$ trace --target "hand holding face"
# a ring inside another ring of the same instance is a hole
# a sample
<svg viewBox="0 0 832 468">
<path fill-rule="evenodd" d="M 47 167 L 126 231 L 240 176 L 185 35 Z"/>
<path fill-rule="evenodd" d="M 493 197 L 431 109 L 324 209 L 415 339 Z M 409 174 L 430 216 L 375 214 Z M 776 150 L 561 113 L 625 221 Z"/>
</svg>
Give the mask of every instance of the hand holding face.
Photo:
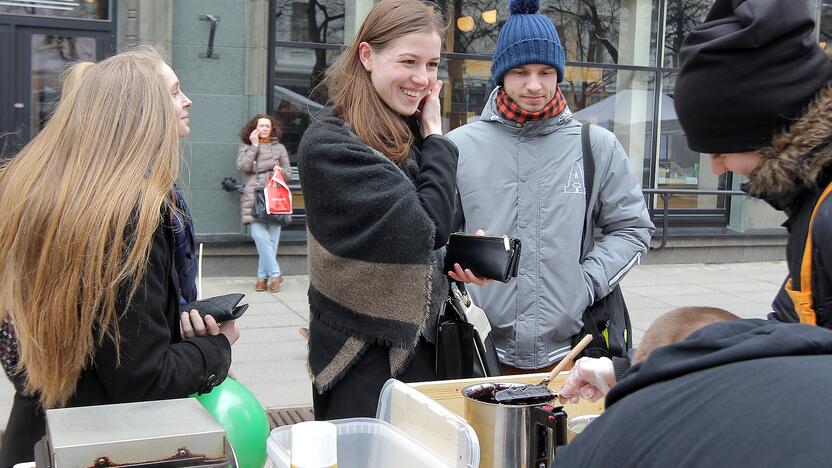
<svg viewBox="0 0 832 468">
<path fill-rule="evenodd" d="M 257 147 L 259 147 L 260 142 L 259 139 L 259 131 L 258 129 L 254 129 L 251 133 L 249 137 L 249 141 L 250 141 L 252 146 Z"/>
<path fill-rule="evenodd" d="M 423 138 L 427 138 L 429 135 L 436 134 L 442 135 L 441 108 L 441 104 L 439 98 L 439 94 L 443 84 L 441 80 L 438 79 L 425 98 L 419 115 L 420 119 L 420 127 Z"/>
</svg>

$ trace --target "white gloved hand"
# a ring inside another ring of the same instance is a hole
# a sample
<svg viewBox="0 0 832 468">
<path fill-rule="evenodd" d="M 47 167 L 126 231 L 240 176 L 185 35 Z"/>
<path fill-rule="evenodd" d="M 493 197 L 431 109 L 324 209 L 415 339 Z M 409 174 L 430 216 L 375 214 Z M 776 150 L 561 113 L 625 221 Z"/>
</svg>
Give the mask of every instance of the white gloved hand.
<svg viewBox="0 0 832 468">
<path fill-rule="evenodd" d="M 613 364 L 609 357 L 595 358 L 584 357 L 577 361 L 570 372 L 559 394 L 559 402 L 564 403 L 578 403 L 581 398 L 593 402 L 604 396 L 616 382 Z"/>
</svg>

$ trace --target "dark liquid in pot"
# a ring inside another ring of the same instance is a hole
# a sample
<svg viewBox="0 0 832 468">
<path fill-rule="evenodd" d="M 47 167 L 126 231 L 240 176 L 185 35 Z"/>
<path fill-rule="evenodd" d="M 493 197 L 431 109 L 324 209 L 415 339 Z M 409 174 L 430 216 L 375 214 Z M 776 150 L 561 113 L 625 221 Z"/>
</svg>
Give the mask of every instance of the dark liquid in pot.
<svg viewBox="0 0 832 468">
<path fill-rule="evenodd" d="M 522 406 L 544 404 L 554 400 L 555 394 L 546 397 L 526 398 L 518 397 L 509 402 L 498 402 L 495 397 L 496 393 L 501 390 L 512 389 L 519 391 L 523 389 L 533 387 L 530 385 L 524 385 L 488 384 L 467 394 L 468 397 L 481 402 L 506 406 Z"/>
</svg>

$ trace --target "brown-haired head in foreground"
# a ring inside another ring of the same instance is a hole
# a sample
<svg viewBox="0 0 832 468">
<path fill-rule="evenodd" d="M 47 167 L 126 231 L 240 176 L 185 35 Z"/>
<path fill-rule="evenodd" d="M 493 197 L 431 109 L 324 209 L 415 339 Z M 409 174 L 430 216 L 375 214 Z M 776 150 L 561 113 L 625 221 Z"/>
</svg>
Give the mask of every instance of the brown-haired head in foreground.
<svg viewBox="0 0 832 468">
<path fill-rule="evenodd" d="M 375 90 L 368 71 L 364 68 L 359 57 L 359 45 L 365 41 L 375 50 L 382 50 L 396 39 L 413 33 L 436 32 L 442 39 L 446 28 L 441 17 L 434 7 L 419 0 L 383 0 L 374 6 L 347 48 L 329 68 L 325 80 L 334 113 L 346 121 L 364 143 L 382 153 L 395 162 L 400 162 L 407 158 L 414 139 L 404 119 L 387 106 Z"/>
<path fill-rule="evenodd" d="M 282 136 L 282 127 L 278 120 L 269 114 L 257 114 L 248 121 L 242 128 L 240 134 L 240 138 L 243 143 L 247 145 L 251 145 L 250 138 L 251 133 L 256 129 L 259 118 L 260 119 L 266 119 L 270 121 L 272 129 L 271 132 L 271 138 L 274 140 L 279 140 Z"/>
<path fill-rule="evenodd" d="M 713 307 L 682 307 L 670 311 L 657 318 L 646 331 L 642 340 L 635 353 L 633 363 L 641 362 L 647 359 L 652 351 L 657 348 L 682 341 L 695 331 L 709 324 L 713 323 L 740 319 L 741 318 L 724 309 Z"/>
</svg>

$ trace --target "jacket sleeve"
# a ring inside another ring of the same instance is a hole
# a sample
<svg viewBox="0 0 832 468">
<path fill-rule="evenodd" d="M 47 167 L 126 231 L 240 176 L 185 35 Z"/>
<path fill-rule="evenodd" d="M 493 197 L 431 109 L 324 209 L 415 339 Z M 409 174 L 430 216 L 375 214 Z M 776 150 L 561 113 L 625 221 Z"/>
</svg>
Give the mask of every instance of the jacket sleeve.
<svg viewBox="0 0 832 468">
<path fill-rule="evenodd" d="M 655 228 L 649 216 L 640 187 L 636 182 L 630 171 L 628 158 L 623 148 L 613 134 L 606 132 L 613 141 L 609 155 L 603 158 L 596 157 L 596 161 L 609 161 L 606 170 L 601 171 L 601 177 L 596 176 L 598 199 L 595 205 L 595 214 L 594 225 L 601 228 L 602 237 L 589 252 L 582 264 L 589 288 L 594 295 L 593 301 L 605 297 L 633 266 L 640 261 L 640 256 L 647 251 L 652 234 Z"/>
<path fill-rule="evenodd" d="M 456 146 L 451 140 L 439 135 L 431 135 L 425 140 L 422 148 L 420 170 L 417 177 L 417 191 L 422 206 L 435 225 L 434 249 L 438 249 L 446 244 L 452 229 L 455 200 L 455 187 L 458 150 Z"/>
<path fill-rule="evenodd" d="M 284 145 L 280 144 L 277 144 L 276 147 L 278 158 L 277 164 L 281 167 L 285 179 L 287 183 L 291 180 L 291 165 L 289 160 L 288 153 Z"/>
<path fill-rule="evenodd" d="M 253 145 L 239 144 L 236 162 L 237 167 L 241 172 L 250 173 L 256 172 L 254 165 L 257 155 L 259 151 L 259 147 L 254 147 Z"/>
<path fill-rule="evenodd" d="M 225 335 L 198 337 L 181 340 L 178 326 L 179 308 L 175 293 L 171 293 L 171 248 L 164 228 L 160 227 L 155 233 L 145 275 L 137 291 L 121 314 L 118 323 L 121 339 L 118 359 L 113 341 L 106 339 L 95 355 L 95 371 L 106 392 L 114 402 L 129 402 L 186 397 L 193 393 L 209 391 L 225 379 L 231 362 L 231 347 Z"/>
</svg>

